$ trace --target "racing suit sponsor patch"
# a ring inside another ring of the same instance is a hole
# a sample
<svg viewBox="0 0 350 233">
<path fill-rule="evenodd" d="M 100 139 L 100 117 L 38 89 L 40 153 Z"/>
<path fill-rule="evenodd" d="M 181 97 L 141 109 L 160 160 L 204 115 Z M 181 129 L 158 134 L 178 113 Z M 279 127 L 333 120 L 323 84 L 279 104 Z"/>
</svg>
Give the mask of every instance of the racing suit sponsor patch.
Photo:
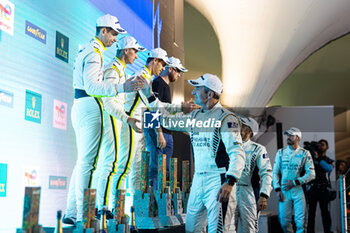
<svg viewBox="0 0 350 233">
<path fill-rule="evenodd" d="M 236 122 L 227 122 L 228 128 L 238 128 L 238 123 Z"/>
</svg>

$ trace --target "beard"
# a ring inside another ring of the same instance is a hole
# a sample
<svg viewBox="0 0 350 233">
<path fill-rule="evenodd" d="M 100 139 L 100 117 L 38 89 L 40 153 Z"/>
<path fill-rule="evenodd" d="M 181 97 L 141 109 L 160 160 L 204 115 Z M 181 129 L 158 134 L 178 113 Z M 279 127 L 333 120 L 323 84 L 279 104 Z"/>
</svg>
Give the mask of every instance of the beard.
<svg viewBox="0 0 350 233">
<path fill-rule="evenodd" d="M 173 75 L 169 74 L 169 81 L 171 82 L 175 82 L 176 80 L 176 79 Z"/>
<path fill-rule="evenodd" d="M 294 141 L 287 139 L 287 144 L 290 145 L 294 145 L 296 143 Z"/>
</svg>

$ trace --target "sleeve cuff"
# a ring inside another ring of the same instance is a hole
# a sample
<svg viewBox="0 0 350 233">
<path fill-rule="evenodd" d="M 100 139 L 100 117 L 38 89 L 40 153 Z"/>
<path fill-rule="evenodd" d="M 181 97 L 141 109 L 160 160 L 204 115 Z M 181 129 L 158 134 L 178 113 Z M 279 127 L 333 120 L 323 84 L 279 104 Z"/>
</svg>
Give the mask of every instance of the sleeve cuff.
<svg viewBox="0 0 350 233">
<path fill-rule="evenodd" d="M 297 179 L 293 181 L 294 185 L 297 186 L 301 184 L 299 180 L 297 180 Z"/>
<path fill-rule="evenodd" d="M 155 95 L 151 95 L 148 99 L 148 102 L 151 103 L 155 101 L 156 99 Z"/>
<path fill-rule="evenodd" d="M 116 90 L 118 95 L 118 93 L 123 93 L 124 91 L 124 84 L 118 84 Z"/>
<path fill-rule="evenodd" d="M 260 196 L 265 198 L 268 199 L 270 197 L 264 193 L 260 193 Z"/>
<path fill-rule="evenodd" d="M 277 188 L 276 187 L 275 192 L 280 192 L 281 190 L 281 188 Z"/>
<path fill-rule="evenodd" d="M 125 114 L 121 117 L 121 121 L 124 123 L 127 123 L 127 121 L 129 117 L 127 114 Z"/>
<path fill-rule="evenodd" d="M 176 113 L 177 112 L 182 112 L 182 105 L 180 104 L 175 104 Z"/>
<path fill-rule="evenodd" d="M 236 182 L 237 180 L 234 176 L 230 175 L 226 175 L 226 181 L 225 182 L 230 185 L 233 186 Z"/>
</svg>

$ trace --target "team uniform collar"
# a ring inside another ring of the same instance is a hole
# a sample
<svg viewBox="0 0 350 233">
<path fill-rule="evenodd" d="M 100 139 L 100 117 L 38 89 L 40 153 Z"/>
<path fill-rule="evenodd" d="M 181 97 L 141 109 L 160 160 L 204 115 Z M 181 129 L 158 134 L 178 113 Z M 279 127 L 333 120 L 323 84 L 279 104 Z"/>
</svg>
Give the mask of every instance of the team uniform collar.
<svg viewBox="0 0 350 233">
<path fill-rule="evenodd" d="M 251 143 L 251 142 L 250 138 L 249 140 L 245 141 L 242 140 L 243 145 L 244 144 L 248 144 L 247 145 Z"/>
<path fill-rule="evenodd" d="M 146 67 L 148 66 L 144 66 L 145 69 L 148 73 L 149 77 L 146 78 L 151 79 L 152 77 L 152 76 L 148 68 Z"/>
<path fill-rule="evenodd" d="M 102 52 L 106 51 L 107 50 L 100 40 L 96 37 L 94 37 L 94 38 L 97 43 L 99 48 L 98 49 Z"/>
<path fill-rule="evenodd" d="M 222 108 L 222 106 L 219 100 L 212 108 L 207 110 L 201 109 L 201 112 L 210 112 L 216 109 L 217 108 Z"/>
<path fill-rule="evenodd" d="M 126 65 L 116 56 L 114 57 L 122 64 L 125 69 L 126 67 Z"/>
<path fill-rule="evenodd" d="M 295 152 L 299 150 L 301 148 L 298 144 L 298 147 L 294 150 L 291 145 L 288 145 L 288 149 L 291 151 L 295 151 Z"/>
</svg>

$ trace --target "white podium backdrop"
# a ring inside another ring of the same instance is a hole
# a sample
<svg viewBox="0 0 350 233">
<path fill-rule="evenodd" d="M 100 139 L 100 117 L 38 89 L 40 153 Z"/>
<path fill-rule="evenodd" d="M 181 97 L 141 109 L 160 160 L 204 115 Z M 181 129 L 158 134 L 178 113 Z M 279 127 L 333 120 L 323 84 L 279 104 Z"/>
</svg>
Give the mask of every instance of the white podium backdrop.
<svg viewBox="0 0 350 233">
<path fill-rule="evenodd" d="M 141 44 L 151 50 L 153 31 L 153 1 L 144 0 L 129 4 L 122 0 L 91 1 L 83 0 L 62 0 L 58 1 L 36 0 L 11 0 L 15 7 L 15 12 L 5 4 L 6 13 L 14 17 L 14 31 L 13 36 L 0 30 L 0 164 L 7 166 L 7 178 L 5 183 L 0 177 L 1 186 L 6 188 L 0 194 L 0 232 L 15 232 L 16 228 L 21 227 L 24 192 L 24 186 L 41 186 L 41 195 L 39 223 L 45 226 L 54 226 L 56 219 L 56 210 L 65 210 L 68 187 L 71 174 L 77 155 L 74 132 L 72 128 L 70 115 L 74 96 L 72 80 L 72 72 L 74 60 L 80 46 L 86 43 L 95 36 L 96 19 L 106 13 L 115 14 L 129 34 L 135 36 Z M 134 65 L 127 68 L 129 75 L 144 65 L 147 57 L 147 52 L 142 52 Z M 113 45 L 104 55 L 105 64 L 114 57 L 116 49 Z M 54 56 L 59 49 L 61 55 L 68 51 L 68 62 L 63 61 Z M 56 37 L 57 31 L 67 37 L 59 40 L 56 49 Z M 109 5 L 108 10 L 97 6 L 101 3 Z M 147 5 L 141 13 L 140 7 Z M 107 10 L 103 13 L 100 9 Z M 5 1 L 0 0 L 1 5 Z"/>
</svg>

